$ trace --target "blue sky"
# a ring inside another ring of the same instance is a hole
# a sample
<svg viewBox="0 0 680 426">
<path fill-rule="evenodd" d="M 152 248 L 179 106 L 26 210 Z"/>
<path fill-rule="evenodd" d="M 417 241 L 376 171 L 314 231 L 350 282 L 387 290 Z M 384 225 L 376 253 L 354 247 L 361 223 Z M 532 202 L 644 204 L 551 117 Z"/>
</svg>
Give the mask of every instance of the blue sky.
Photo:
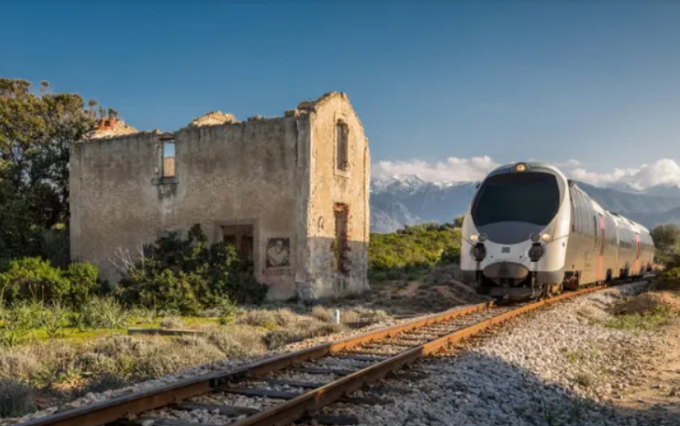
<svg viewBox="0 0 680 426">
<path fill-rule="evenodd" d="M 257 114 L 277 117 L 300 102 L 333 90 L 348 93 L 370 139 L 373 160 L 385 170 L 418 161 L 431 171 L 447 163 L 448 156 L 473 165 L 471 158 L 489 156 L 493 164 L 529 158 L 555 162 L 580 161 L 574 168 L 599 175 L 616 176 L 615 168 L 637 170 L 665 158 L 678 166 L 680 133 L 680 1 L 502 1 L 455 2 L 321 1 L 236 2 L 222 1 L 74 1 L 42 2 L 3 0 L 0 4 L 0 40 L 0 76 L 49 81 L 55 90 L 75 92 L 118 110 L 125 121 L 139 129 L 177 130 L 208 110 L 231 112 L 241 119 Z"/>
</svg>

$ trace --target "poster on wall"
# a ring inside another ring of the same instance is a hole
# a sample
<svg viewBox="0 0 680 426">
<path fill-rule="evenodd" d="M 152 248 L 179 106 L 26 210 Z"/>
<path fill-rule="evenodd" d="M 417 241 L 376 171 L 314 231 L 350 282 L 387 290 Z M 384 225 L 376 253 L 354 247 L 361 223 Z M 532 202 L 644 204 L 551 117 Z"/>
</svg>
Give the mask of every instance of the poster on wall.
<svg viewBox="0 0 680 426">
<path fill-rule="evenodd" d="M 266 268 L 273 268 L 290 267 L 290 238 L 270 238 L 267 243 L 266 256 Z"/>
</svg>

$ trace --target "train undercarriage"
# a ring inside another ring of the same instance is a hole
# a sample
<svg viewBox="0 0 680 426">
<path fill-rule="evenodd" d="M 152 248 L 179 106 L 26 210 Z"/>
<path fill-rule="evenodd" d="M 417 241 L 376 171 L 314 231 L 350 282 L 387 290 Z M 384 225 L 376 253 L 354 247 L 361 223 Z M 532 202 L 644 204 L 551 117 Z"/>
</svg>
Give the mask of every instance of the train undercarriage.
<svg viewBox="0 0 680 426">
<path fill-rule="evenodd" d="M 601 281 L 592 282 L 585 285 L 580 283 L 580 272 L 565 272 L 563 281 L 558 283 L 552 283 L 538 282 L 536 273 L 531 273 L 526 277 L 521 279 L 511 278 L 501 278 L 491 279 L 486 277 L 481 271 L 477 273 L 476 284 L 476 289 L 479 294 L 490 296 L 498 300 L 517 301 L 543 299 L 549 298 L 560 294 L 565 291 L 574 291 L 594 285 L 600 285 L 606 283 L 623 282 L 643 278 L 642 271 L 640 271 L 640 275 L 630 275 L 627 270 L 621 270 L 617 279 L 612 278 L 612 271 L 608 270 L 605 275 L 605 279 Z M 649 273 L 651 269 L 646 272 Z"/>
</svg>

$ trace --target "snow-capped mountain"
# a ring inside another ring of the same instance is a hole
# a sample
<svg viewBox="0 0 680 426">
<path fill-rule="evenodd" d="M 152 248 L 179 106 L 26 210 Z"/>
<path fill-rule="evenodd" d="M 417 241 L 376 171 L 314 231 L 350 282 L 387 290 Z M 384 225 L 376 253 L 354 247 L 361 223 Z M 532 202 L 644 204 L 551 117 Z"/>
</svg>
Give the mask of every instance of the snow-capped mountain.
<svg viewBox="0 0 680 426">
<path fill-rule="evenodd" d="M 427 182 L 415 176 L 398 176 L 390 179 L 374 179 L 371 183 L 371 226 L 372 232 L 392 232 L 406 225 L 412 225 L 428 221 L 451 222 L 459 215 L 465 212 L 476 189 L 476 183 L 472 182 L 454 183 L 439 183 Z"/>
<path fill-rule="evenodd" d="M 390 178 L 375 179 L 371 180 L 371 231 L 379 233 L 392 232 L 406 225 L 412 225 L 429 221 L 452 222 L 455 217 L 465 213 L 476 190 L 477 182 L 428 182 L 413 175 L 403 175 Z M 680 188 L 676 186 L 660 185 L 641 191 L 628 185 L 604 188 L 579 182 L 579 186 L 604 207 L 611 211 L 619 213 L 639 222 L 650 228 L 658 224 L 672 222 L 680 224 Z"/>
</svg>

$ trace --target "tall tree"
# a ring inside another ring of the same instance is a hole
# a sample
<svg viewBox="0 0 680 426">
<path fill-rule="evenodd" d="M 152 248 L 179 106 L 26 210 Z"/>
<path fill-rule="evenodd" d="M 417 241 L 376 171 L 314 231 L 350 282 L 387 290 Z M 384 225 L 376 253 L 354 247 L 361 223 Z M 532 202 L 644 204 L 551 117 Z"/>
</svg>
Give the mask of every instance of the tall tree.
<svg viewBox="0 0 680 426">
<path fill-rule="evenodd" d="M 0 78 L 0 259 L 12 258 L 27 255 L 40 255 L 45 231 L 57 228 L 67 229 L 69 217 L 69 171 L 68 164 L 70 147 L 93 129 L 94 115 L 85 109 L 83 100 L 78 94 L 62 93 L 50 93 L 48 82 L 41 82 L 39 94 L 32 92 L 30 81 Z"/>
</svg>

